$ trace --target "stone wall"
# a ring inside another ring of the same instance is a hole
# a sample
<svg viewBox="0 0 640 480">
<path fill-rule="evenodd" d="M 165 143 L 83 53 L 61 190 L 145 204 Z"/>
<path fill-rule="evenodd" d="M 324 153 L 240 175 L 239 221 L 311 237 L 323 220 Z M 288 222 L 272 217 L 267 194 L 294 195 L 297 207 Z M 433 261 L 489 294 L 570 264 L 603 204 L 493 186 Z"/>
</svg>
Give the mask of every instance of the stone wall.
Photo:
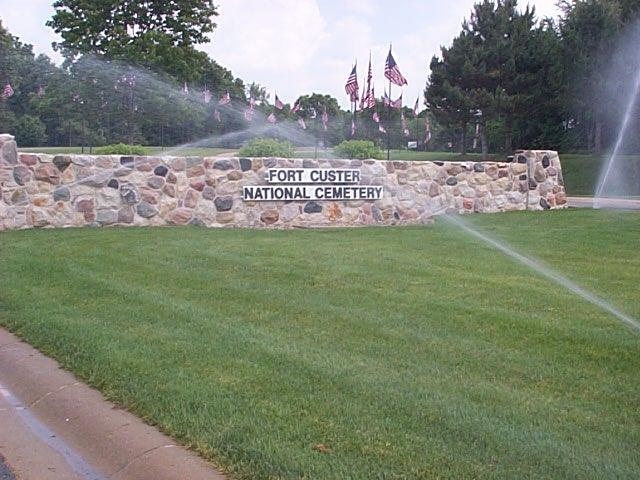
<svg viewBox="0 0 640 480">
<path fill-rule="evenodd" d="M 39 227 L 64 227 L 126 225 L 195 225 L 211 227 L 268 227 L 275 228 L 415 224 L 428 223 L 434 215 L 445 213 L 499 212 L 515 210 L 542 210 L 566 207 L 566 200 L 559 157 L 555 151 L 525 151 L 517 154 L 512 162 L 417 162 L 364 160 L 313 160 L 262 158 L 176 157 L 155 157 L 17 154 L 12 136 L 0 135 L 0 230 Z M 242 186 L 247 185 L 264 185 L 268 168 L 350 168 L 359 170 L 362 185 L 384 186 L 381 200 L 335 201 L 245 202 L 242 197 Z"/>
</svg>

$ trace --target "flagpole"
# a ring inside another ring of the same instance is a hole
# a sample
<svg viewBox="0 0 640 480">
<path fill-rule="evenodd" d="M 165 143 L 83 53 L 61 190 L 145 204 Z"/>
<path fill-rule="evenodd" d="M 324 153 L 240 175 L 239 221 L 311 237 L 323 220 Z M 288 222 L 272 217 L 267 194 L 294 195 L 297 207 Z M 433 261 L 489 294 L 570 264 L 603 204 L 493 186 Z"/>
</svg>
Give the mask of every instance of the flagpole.
<svg viewBox="0 0 640 480">
<path fill-rule="evenodd" d="M 390 142 L 391 120 L 391 97 L 392 99 L 391 88 L 392 83 L 390 79 L 389 82 L 389 86 L 388 109 L 388 113 L 387 124 L 388 122 L 387 128 L 389 129 L 386 134 L 387 134 L 387 160 L 390 160 Z"/>
<path fill-rule="evenodd" d="M 388 113 L 387 124 L 388 122 L 387 128 L 389 129 L 387 132 L 387 160 L 390 161 L 390 142 L 391 120 L 391 101 L 392 95 L 391 91 L 392 87 L 391 77 L 389 79 L 389 83 L 388 106 Z M 391 53 L 392 46 L 390 43 L 389 56 Z M 390 77 L 393 75 L 388 75 Z"/>
<path fill-rule="evenodd" d="M 354 126 L 351 137 L 355 138 L 356 122 L 356 100 L 354 100 L 353 103 L 353 126 Z"/>
<path fill-rule="evenodd" d="M 314 119 L 315 147 L 314 159 L 318 159 L 318 126 L 317 111 L 315 116 Z"/>
</svg>

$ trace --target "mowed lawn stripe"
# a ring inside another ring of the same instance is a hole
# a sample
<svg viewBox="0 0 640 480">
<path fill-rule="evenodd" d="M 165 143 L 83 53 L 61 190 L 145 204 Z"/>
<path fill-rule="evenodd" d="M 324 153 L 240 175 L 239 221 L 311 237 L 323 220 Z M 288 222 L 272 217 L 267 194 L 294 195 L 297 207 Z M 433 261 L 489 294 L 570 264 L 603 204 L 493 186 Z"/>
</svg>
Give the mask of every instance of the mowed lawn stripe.
<svg viewBox="0 0 640 480">
<path fill-rule="evenodd" d="M 0 321 L 122 404 L 243 478 L 608 478 L 633 478 L 639 467 L 638 337 L 616 320 L 445 223 L 423 228 L 406 228 L 272 232 L 243 230 L 155 229 L 117 229 L 13 232 L 0 235 Z M 470 223 L 543 260 L 585 287 L 599 286 L 599 291 L 633 315 L 640 311 L 634 288 L 640 278 L 635 257 L 620 261 L 639 240 L 638 215 L 572 211 L 549 215 L 513 214 L 469 218 Z M 591 255 L 604 244 L 608 246 L 596 263 Z M 312 448 L 318 443 L 328 446 L 325 454 Z"/>
</svg>

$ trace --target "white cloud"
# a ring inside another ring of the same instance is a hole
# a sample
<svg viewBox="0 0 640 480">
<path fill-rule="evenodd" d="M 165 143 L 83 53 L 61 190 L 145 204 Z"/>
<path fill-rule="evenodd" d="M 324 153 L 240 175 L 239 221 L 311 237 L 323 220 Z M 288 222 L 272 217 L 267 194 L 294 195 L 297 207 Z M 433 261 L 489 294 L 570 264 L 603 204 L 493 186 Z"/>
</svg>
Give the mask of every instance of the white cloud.
<svg viewBox="0 0 640 480">
<path fill-rule="evenodd" d="M 314 91 L 334 95 L 345 108 L 349 104 L 343 87 L 356 56 L 361 83 L 366 73 L 368 57 L 371 50 L 377 94 L 381 94 L 387 83 L 382 76 L 389 41 L 393 41 L 394 55 L 409 84 L 404 90 L 405 104 L 412 104 L 422 92 L 428 73 L 428 64 L 432 56 L 438 53 L 441 45 L 448 45 L 459 31 L 462 20 L 469 15 L 476 0 L 459 0 L 448 2 L 437 0 L 405 0 L 389 6 L 381 0 L 218 0 L 220 16 L 216 18 L 218 26 L 212 35 L 212 42 L 201 47 L 219 62 L 248 83 L 255 81 L 266 87 L 270 93 L 276 91 L 283 100 L 291 102 L 299 95 Z M 50 0 L 0 0 L 3 4 L 0 17 L 7 28 L 25 42 L 33 44 L 36 52 L 52 55 L 51 42 L 59 39 L 45 23 L 53 13 Z M 529 2 L 535 5 L 539 17 L 558 15 L 556 0 L 536 0 Z M 399 90 L 394 86 L 394 98 Z"/>
<path fill-rule="evenodd" d="M 326 35 L 324 22 L 317 4 L 314 0 L 272 0 L 268 2 L 257 0 L 220 0 L 218 25 L 212 36 L 212 42 L 202 47 L 206 51 L 221 64 L 233 70 L 234 74 L 250 82 L 255 80 L 272 88 L 280 88 L 271 78 L 283 78 L 289 83 L 293 79 L 303 80 L 301 73 L 307 71 Z"/>
<path fill-rule="evenodd" d="M 22 42 L 32 44 L 36 54 L 40 53 L 44 53 L 48 55 L 57 62 L 61 61 L 61 56 L 53 51 L 51 44 L 62 39 L 44 24 L 50 19 L 54 12 L 51 0 L 2 0 L 2 7 L 0 11 L 0 19 L 5 27 L 9 30 L 12 35 L 19 37 Z"/>
</svg>

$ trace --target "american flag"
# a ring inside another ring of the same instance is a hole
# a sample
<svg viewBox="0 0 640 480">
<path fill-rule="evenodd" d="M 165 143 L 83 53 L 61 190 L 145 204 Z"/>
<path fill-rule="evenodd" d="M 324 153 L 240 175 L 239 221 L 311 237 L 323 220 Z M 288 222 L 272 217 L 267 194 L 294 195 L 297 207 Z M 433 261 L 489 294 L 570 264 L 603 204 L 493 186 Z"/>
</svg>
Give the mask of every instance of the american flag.
<svg viewBox="0 0 640 480">
<path fill-rule="evenodd" d="M 284 107 L 284 105 L 282 101 L 278 98 L 277 93 L 275 96 L 275 108 L 282 110 Z"/>
<path fill-rule="evenodd" d="M 251 95 L 249 99 L 249 104 L 250 108 L 252 108 L 253 109 L 256 103 L 254 98 Z"/>
<path fill-rule="evenodd" d="M 220 123 L 221 121 L 221 117 L 220 113 L 216 108 L 214 111 L 214 119 L 218 122 Z"/>
<path fill-rule="evenodd" d="M 407 138 L 410 134 L 410 131 L 408 127 L 408 124 L 404 115 L 404 112 L 402 112 L 401 115 L 401 124 L 403 131 L 404 134 Z"/>
<path fill-rule="evenodd" d="M 273 112 L 267 117 L 267 121 L 270 123 L 275 124 L 276 122 L 276 117 Z"/>
<path fill-rule="evenodd" d="M 385 68 L 384 75 L 390 82 L 396 85 L 401 86 L 406 85 L 408 82 L 402 75 L 394 59 L 390 48 L 385 64 Z"/>
<path fill-rule="evenodd" d="M 345 87 L 345 92 L 349 95 L 352 102 L 356 102 L 359 98 L 358 93 L 359 87 L 357 79 L 357 63 L 353 68 L 347 80 Z"/>
<path fill-rule="evenodd" d="M 312 107 L 311 110 L 310 118 L 313 119 L 315 119 L 317 117 L 317 113 L 315 109 L 315 108 Z"/>
<path fill-rule="evenodd" d="M 254 112 L 253 108 L 248 108 L 250 109 L 245 110 L 244 115 L 245 120 L 249 121 L 250 123 L 253 119 Z"/>
<path fill-rule="evenodd" d="M 419 96 L 416 100 L 413 111 L 413 115 L 416 117 L 418 116 L 419 108 Z"/>
<path fill-rule="evenodd" d="M 303 118 L 299 118 L 297 123 L 298 123 L 300 127 L 304 130 L 306 130 L 306 124 Z"/>
<path fill-rule="evenodd" d="M 366 92 L 365 94 L 363 85 L 363 93 L 361 101 L 361 110 L 369 108 L 375 107 L 375 95 L 373 91 L 372 76 L 371 55 L 370 53 L 366 85 Z"/>
<path fill-rule="evenodd" d="M 368 94 L 366 103 L 365 108 L 375 108 L 376 106 L 376 102 L 374 86 L 372 84 L 370 92 Z"/>
<path fill-rule="evenodd" d="M 7 84 L 4 88 L 1 96 L 3 99 L 7 99 L 14 95 L 14 91 L 10 84 Z"/>
<path fill-rule="evenodd" d="M 383 98 L 383 105 L 385 106 L 389 106 L 391 102 L 385 88 Z"/>
<path fill-rule="evenodd" d="M 291 111 L 291 112 L 295 113 L 299 111 L 301 107 L 299 103 L 300 102 L 296 102 L 293 107 Z"/>
<path fill-rule="evenodd" d="M 378 126 L 378 130 L 382 133 L 387 133 L 386 129 L 384 128 L 382 124 L 379 124 Z"/>
<path fill-rule="evenodd" d="M 207 88 L 206 87 L 203 93 L 204 101 L 206 104 L 210 103 L 211 99 L 212 98 L 211 93 Z"/>
<path fill-rule="evenodd" d="M 362 91 L 360 99 L 359 110 L 364 110 L 366 97 L 365 85 L 363 83 L 362 90 Z"/>
<path fill-rule="evenodd" d="M 398 99 L 394 101 L 390 101 L 390 106 L 393 108 L 401 109 L 402 107 L 403 100 L 402 93 L 401 95 Z"/>
<path fill-rule="evenodd" d="M 375 111 L 372 116 L 372 120 L 377 123 L 381 122 L 380 121 L 380 118 L 377 112 L 378 111 Z"/>
<path fill-rule="evenodd" d="M 228 90 L 225 90 L 225 94 L 219 99 L 218 104 L 221 105 L 226 105 L 230 103 L 231 99 Z"/>
</svg>

